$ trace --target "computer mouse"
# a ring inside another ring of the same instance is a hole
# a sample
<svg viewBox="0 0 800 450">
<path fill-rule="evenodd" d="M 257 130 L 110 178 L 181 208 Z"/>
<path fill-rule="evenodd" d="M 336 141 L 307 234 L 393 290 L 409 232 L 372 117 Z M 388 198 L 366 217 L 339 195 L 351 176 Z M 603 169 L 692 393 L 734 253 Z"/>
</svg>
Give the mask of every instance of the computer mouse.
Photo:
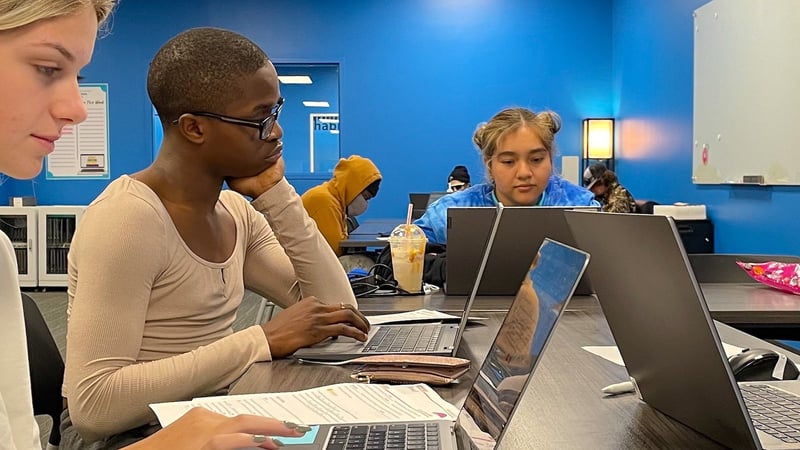
<svg viewBox="0 0 800 450">
<path fill-rule="evenodd" d="M 744 349 L 741 353 L 736 354 L 729 357 L 729 362 L 736 381 L 759 381 L 790 380 L 797 379 L 800 374 L 796 365 L 784 355 L 771 350 L 763 349 Z"/>
</svg>

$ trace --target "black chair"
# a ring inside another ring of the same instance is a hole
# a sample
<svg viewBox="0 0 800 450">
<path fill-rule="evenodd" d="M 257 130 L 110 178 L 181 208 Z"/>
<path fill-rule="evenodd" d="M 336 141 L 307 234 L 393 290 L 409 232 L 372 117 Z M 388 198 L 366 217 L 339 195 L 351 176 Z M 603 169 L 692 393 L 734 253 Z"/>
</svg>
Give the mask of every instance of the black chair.
<svg viewBox="0 0 800 450">
<path fill-rule="evenodd" d="M 638 213 L 647 214 L 653 214 L 653 208 L 655 205 L 659 205 L 659 203 L 654 201 L 648 200 L 635 200 L 636 205 Z"/>
<path fill-rule="evenodd" d="M 348 216 L 347 215 L 346 220 L 347 230 L 348 234 L 353 232 L 359 225 L 359 223 L 356 217 Z"/>
<path fill-rule="evenodd" d="M 21 293 L 27 341 L 28 354 L 32 391 L 33 410 L 35 415 L 47 415 L 52 418 L 53 423 L 48 441 L 50 445 L 58 447 L 61 441 L 60 428 L 60 418 L 64 408 L 64 404 L 61 391 L 65 368 L 63 360 L 55 341 L 35 302 L 25 293 Z"/>
</svg>

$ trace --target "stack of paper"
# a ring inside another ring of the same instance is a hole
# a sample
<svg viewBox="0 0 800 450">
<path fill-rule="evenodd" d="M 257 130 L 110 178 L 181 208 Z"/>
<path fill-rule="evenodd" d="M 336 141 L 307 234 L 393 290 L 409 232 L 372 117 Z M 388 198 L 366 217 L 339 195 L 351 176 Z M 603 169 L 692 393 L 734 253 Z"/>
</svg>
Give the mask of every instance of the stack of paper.
<svg viewBox="0 0 800 450">
<path fill-rule="evenodd" d="M 227 416 L 242 414 L 254 414 L 302 424 L 315 424 L 398 422 L 442 420 L 455 420 L 459 410 L 441 398 L 435 391 L 425 384 L 397 385 L 343 383 L 295 392 L 236 395 L 198 398 L 191 401 L 150 404 L 162 426 L 167 426 L 192 408 L 199 406 Z"/>
</svg>

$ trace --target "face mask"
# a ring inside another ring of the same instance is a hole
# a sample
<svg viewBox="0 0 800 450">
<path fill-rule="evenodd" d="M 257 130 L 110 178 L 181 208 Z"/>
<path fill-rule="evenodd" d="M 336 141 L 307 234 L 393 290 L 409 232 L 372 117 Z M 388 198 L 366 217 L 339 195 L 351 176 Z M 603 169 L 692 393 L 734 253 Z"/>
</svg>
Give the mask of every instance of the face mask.
<svg viewBox="0 0 800 450">
<path fill-rule="evenodd" d="M 353 217 L 363 214 L 367 209 L 368 204 L 367 201 L 361 193 L 347 206 L 347 215 Z"/>
</svg>

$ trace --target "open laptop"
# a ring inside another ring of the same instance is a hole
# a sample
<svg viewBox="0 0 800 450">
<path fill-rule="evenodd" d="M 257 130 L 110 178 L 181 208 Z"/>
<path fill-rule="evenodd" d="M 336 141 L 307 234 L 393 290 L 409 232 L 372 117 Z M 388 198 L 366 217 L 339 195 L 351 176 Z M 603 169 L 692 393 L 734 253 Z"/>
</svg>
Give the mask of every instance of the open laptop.
<svg viewBox="0 0 800 450">
<path fill-rule="evenodd" d="M 564 218 L 563 210 L 583 209 L 597 211 L 598 207 L 569 206 L 565 207 L 505 207 L 502 219 L 497 230 L 497 235 L 486 265 L 485 274 L 478 289 L 478 295 L 490 295 L 509 296 L 515 294 L 515 288 L 521 281 L 539 246 L 545 237 L 574 246 L 574 240 Z M 495 216 L 493 207 L 452 207 L 447 209 L 447 257 L 445 291 L 447 295 L 465 295 L 471 291 L 483 254 L 483 247 L 474 243 L 484 241 L 491 230 Z M 576 290 L 576 295 L 591 295 L 593 291 L 589 278 L 585 274 Z"/>
<path fill-rule="evenodd" d="M 429 205 L 444 195 L 447 195 L 447 192 L 431 192 L 429 193 L 409 193 L 409 200 L 412 205 L 412 220 L 415 220 L 423 216 Z"/>
<path fill-rule="evenodd" d="M 565 212 L 566 218 L 580 247 L 591 253 L 593 262 L 588 269 L 602 308 L 627 369 L 641 398 L 654 408 L 722 444 L 734 448 L 800 448 L 800 440 L 785 444 L 766 432 L 765 415 L 777 411 L 772 407 L 754 407 L 748 391 L 765 387 L 770 395 L 795 397 L 791 402 L 800 401 L 800 381 L 736 383 L 700 287 L 694 275 L 674 221 L 670 217 L 649 215 Z M 780 415 L 768 419 L 778 423 Z"/>
<path fill-rule="evenodd" d="M 477 287 L 483 274 L 489 252 L 493 245 L 503 210 L 502 204 L 492 210 L 495 215 L 494 222 L 482 246 L 485 255 L 473 281 L 474 288 L 466 304 L 464 312 L 458 324 L 446 323 L 424 324 L 386 324 L 371 327 L 366 342 L 361 342 L 351 338 L 341 336 L 335 339 L 329 339 L 315 345 L 300 349 L 293 354 L 293 358 L 312 360 L 339 361 L 362 356 L 385 354 L 422 354 L 452 356 L 456 352 L 468 320 L 471 309 L 477 294 Z"/>
<path fill-rule="evenodd" d="M 501 441 L 552 333 L 588 262 L 589 254 L 554 241 L 544 240 L 539 251 L 539 256 L 524 283 L 518 287 L 518 292 L 472 385 L 465 402 L 455 422 L 446 421 L 399 423 L 324 425 L 315 430 L 314 444 L 291 446 L 298 449 L 323 448 L 337 449 L 366 448 L 377 450 L 385 448 L 400 449 L 494 449 Z"/>
</svg>

